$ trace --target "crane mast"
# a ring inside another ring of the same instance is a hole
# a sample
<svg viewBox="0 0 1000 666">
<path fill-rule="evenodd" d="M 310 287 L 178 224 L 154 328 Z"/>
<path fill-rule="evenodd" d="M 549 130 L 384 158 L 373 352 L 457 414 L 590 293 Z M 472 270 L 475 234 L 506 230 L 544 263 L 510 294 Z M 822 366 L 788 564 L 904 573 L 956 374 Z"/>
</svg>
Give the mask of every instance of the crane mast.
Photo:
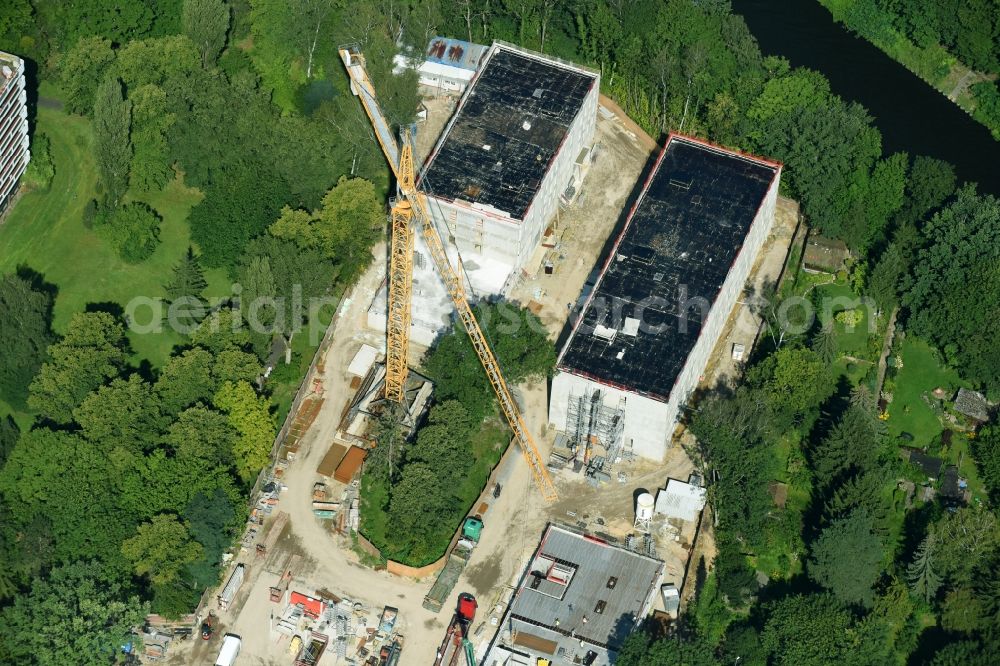
<svg viewBox="0 0 1000 666">
<path fill-rule="evenodd" d="M 388 284 L 386 375 L 386 399 L 401 402 L 408 368 L 408 350 L 412 285 L 414 226 L 419 226 L 432 258 L 495 393 L 501 408 L 544 499 L 551 502 L 558 497 L 553 482 L 505 380 L 495 357 L 469 303 L 463 282 L 452 266 L 430 215 L 426 195 L 416 188 L 411 137 L 406 129 L 401 132 L 402 145 L 397 144 L 389 123 L 382 112 L 366 70 L 363 55 L 356 47 L 345 47 L 338 50 L 350 77 L 352 91 L 361 101 L 379 143 L 397 180 L 398 197 L 392 202 L 391 223 L 391 241 Z"/>
</svg>

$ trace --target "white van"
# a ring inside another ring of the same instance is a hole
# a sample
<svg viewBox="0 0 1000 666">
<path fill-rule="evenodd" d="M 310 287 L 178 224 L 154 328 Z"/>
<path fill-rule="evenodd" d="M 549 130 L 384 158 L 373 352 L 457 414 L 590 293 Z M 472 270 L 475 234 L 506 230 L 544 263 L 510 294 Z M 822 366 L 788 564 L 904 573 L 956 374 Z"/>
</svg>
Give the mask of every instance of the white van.
<svg viewBox="0 0 1000 666">
<path fill-rule="evenodd" d="M 233 666 L 239 654 L 241 646 L 241 636 L 226 633 L 224 637 L 222 647 L 214 665 L 217 666 Z"/>
</svg>

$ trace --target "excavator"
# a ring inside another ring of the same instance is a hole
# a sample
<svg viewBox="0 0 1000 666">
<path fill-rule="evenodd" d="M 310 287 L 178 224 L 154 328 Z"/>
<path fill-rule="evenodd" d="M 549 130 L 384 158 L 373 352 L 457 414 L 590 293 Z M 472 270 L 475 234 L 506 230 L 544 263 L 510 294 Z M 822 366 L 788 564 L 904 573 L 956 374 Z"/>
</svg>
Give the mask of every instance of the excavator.
<svg viewBox="0 0 1000 666">
<path fill-rule="evenodd" d="M 397 196 L 391 200 L 391 235 L 389 252 L 385 400 L 402 403 L 407 374 L 412 292 L 413 252 L 415 232 L 419 228 L 437 271 L 443 281 L 463 326 L 470 339 L 498 400 L 500 406 L 544 499 L 549 502 L 557 499 L 557 491 L 508 386 L 498 363 L 469 303 L 463 280 L 452 265 L 430 214 L 426 195 L 416 184 L 411 131 L 401 127 L 399 144 L 377 99 L 374 86 L 367 73 L 364 56 L 357 45 L 340 47 L 339 52 L 350 79 L 352 93 L 359 98 L 396 180 Z"/>
</svg>

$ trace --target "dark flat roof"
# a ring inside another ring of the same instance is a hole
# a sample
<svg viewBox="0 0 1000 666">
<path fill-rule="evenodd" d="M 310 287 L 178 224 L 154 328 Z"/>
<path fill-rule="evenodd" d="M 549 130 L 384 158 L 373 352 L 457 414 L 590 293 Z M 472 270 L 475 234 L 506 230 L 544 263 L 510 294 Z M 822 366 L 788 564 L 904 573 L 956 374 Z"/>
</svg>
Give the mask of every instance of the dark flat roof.
<svg viewBox="0 0 1000 666">
<path fill-rule="evenodd" d="M 506 212 L 514 219 L 522 219 L 530 206 L 545 174 L 595 80 L 595 75 L 529 56 L 500 45 L 488 59 L 472 83 L 421 176 L 421 184 L 425 192 L 449 200 L 458 199 L 487 205 Z"/>
<path fill-rule="evenodd" d="M 560 355 L 559 369 L 665 401 L 699 335 L 708 308 L 686 307 L 687 318 L 680 317 L 682 299 L 701 299 L 710 306 L 714 302 L 760 206 L 779 169 L 777 165 L 678 136 L 671 136 L 609 256 L 580 318 Z"/>
</svg>

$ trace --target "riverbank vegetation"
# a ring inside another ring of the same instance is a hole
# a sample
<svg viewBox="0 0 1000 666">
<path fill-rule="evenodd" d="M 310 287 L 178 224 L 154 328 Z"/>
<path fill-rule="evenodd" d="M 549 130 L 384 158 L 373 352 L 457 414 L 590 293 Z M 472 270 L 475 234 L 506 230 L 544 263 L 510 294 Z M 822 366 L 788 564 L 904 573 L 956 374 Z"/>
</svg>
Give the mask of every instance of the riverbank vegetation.
<svg viewBox="0 0 1000 666">
<path fill-rule="evenodd" d="M 827 327 L 822 316 L 803 332 L 796 321 L 782 336 L 781 323 L 766 317 L 768 332 L 738 387 L 721 387 L 704 398 L 690 424 L 703 463 L 718 476 L 710 491 L 718 553 L 712 566 L 697 564 L 696 596 L 672 637 L 655 640 L 642 633 L 632 636 L 617 663 L 631 665 L 831 663 L 988 664 L 996 648 L 998 614 L 996 581 L 1000 541 L 995 505 L 998 441 L 993 428 L 982 429 L 956 411 L 953 401 L 957 388 L 971 384 L 996 392 L 990 371 L 965 362 L 957 345 L 943 354 L 928 342 L 938 333 L 905 305 L 922 297 L 922 288 L 911 254 L 894 292 L 873 292 L 870 285 L 838 279 L 810 289 L 820 279 L 802 274 L 787 276 L 777 298 L 792 298 L 836 286 L 875 298 L 878 343 L 850 351 L 849 364 L 869 367 L 858 374 L 841 372 L 852 331 Z M 1000 200 L 961 188 L 919 214 L 900 210 L 892 221 L 921 256 L 949 243 L 940 225 L 983 224 L 985 234 L 1000 230 Z M 885 384 L 880 391 L 877 363 L 888 310 L 901 303 Z M 982 289 L 982 307 L 995 308 L 994 284 Z M 959 486 L 936 482 L 952 466 Z M 991 354 L 991 347 L 969 341 L 978 354 Z M 949 261 L 929 271 L 946 271 Z M 970 276 L 957 260 L 955 270 Z"/>
<path fill-rule="evenodd" d="M 1000 9 L 993 0 L 819 0 L 831 13 L 836 20 L 873 44 L 947 96 L 989 129 L 996 139 L 1000 141 L 1000 88 L 997 83 L 1000 72 Z"/>
</svg>

